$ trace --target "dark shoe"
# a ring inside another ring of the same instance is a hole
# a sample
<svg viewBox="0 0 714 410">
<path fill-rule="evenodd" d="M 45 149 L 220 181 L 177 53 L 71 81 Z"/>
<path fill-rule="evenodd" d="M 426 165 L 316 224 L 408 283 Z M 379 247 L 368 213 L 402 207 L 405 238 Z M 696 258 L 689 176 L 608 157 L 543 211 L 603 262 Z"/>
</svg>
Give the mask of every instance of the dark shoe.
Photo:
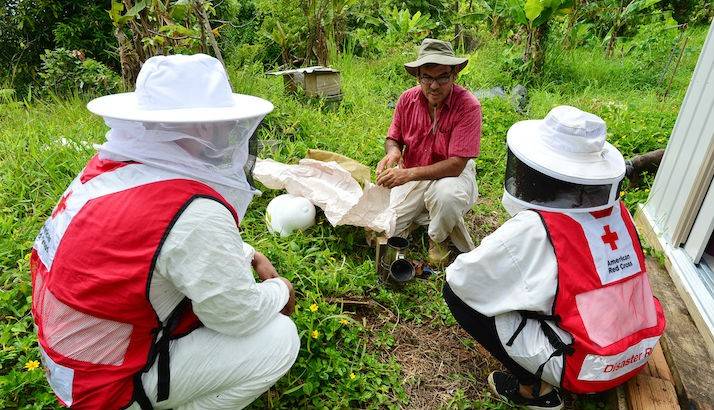
<svg viewBox="0 0 714 410">
<path fill-rule="evenodd" d="M 555 388 L 550 392 L 537 398 L 527 398 L 522 396 L 519 392 L 519 384 L 517 379 L 511 374 L 499 371 L 493 371 L 488 378 L 488 384 L 495 395 L 500 398 L 507 400 L 516 405 L 524 406 L 529 409 L 534 410 L 559 410 L 563 408 L 563 402 Z"/>
</svg>

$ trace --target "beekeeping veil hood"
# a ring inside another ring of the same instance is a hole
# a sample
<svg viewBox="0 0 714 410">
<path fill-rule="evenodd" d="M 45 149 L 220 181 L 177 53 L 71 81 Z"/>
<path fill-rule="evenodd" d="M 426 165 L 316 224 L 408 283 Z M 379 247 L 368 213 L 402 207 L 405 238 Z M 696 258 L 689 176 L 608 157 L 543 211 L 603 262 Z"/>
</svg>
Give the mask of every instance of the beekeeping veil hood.
<svg viewBox="0 0 714 410">
<path fill-rule="evenodd" d="M 98 147 L 100 158 L 123 161 L 130 160 L 172 171 L 200 180 L 217 190 L 234 206 L 242 218 L 256 190 L 251 185 L 251 175 L 257 148 L 256 130 L 265 115 L 272 111 L 273 106 L 270 102 L 257 97 L 233 93 L 224 67 L 217 59 L 203 54 L 152 57 L 144 63 L 138 75 L 135 92 L 108 95 L 90 101 L 87 106 L 90 111 L 103 117 L 110 129 L 106 135 L 107 141 Z"/>
<path fill-rule="evenodd" d="M 503 201 L 507 211 L 516 208 L 574 212 L 589 212 L 612 207 L 619 197 L 619 185 L 625 173 L 625 161 L 620 152 L 606 141 L 606 124 L 600 117 L 569 106 L 559 106 L 552 109 L 543 120 L 520 121 L 510 128 L 507 135 L 508 149 Z"/>
</svg>

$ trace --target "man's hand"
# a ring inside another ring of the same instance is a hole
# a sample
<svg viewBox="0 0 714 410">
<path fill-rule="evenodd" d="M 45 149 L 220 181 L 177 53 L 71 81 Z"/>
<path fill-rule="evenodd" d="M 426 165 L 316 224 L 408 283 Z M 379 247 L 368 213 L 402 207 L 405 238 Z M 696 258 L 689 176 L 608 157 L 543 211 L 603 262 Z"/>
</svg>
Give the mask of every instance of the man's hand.
<svg viewBox="0 0 714 410">
<path fill-rule="evenodd" d="M 280 277 L 272 264 L 267 257 L 260 252 L 256 251 L 253 258 L 252 265 L 258 275 L 260 280 L 264 281 L 268 279 Z"/>
<path fill-rule="evenodd" d="M 407 182 L 413 180 L 414 176 L 413 170 L 408 168 L 407 169 L 399 168 L 389 168 L 383 172 L 378 175 L 377 180 L 377 185 L 383 186 L 387 188 L 391 188 L 402 185 Z"/>
<path fill-rule="evenodd" d="M 286 278 L 280 277 L 280 279 L 284 281 L 288 287 L 289 291 L 289 299 L 287 303 L 284 308 L 279 312 L 284 315 L 289 316 L 293 314 L 295 307 L 296 300 L 294 288 L 290 281 Z"/>
<path fill-rule="evenodd" d="M 376 172 L 378 178 L 385 169 L 389 169 L 396 165 L 400 164 L 402 158 L 401 151 L 397 148 L 391 148 L 388 152 L 377 165 Z"/>
</svg>

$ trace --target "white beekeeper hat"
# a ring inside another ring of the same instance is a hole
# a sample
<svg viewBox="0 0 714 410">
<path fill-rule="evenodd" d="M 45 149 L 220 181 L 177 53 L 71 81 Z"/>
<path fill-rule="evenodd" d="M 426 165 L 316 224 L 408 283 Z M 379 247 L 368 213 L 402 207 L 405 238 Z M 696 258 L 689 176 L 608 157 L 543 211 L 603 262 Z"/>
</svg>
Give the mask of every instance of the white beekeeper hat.
<svg viewBox="0 0 714 410">
<path fill-rule="evenodd" d="M 217 59 L 204 54 L 186 55 L 154 56 L 145 61 L 138 75 L 135 92 L 108 95 L 91 100 L 87 106 L 90 111 L 105 118 L 155 123 L 190 123 L 230 121 L 258 117 L 262 117 L 273 110 L 273 105 L 268 101 L 258 97 L 233 93 L 224 67 Z"/>
<path fill-rule="evenodd" d="M 99 157 L 123 161 L 130 160 L 197 179 L 210 185 L 235 207 L 242 218 L 253 196 L 258 192 L 250 184 L 249 178 L 254 164 L 256 131 L 264 116 L 274 109 L 272 103 L 257 97 L 233 93 L 225 68 L 216 58 L 203 54 L 156 56 L 145 61 L 138 75 L 135 92 L 108 95 L 90 101 L 87 106 L 90 111 L 103 117 L 110 129 L 106 136 L 106 142 L 98 147 Z"/>
<path fill-rule="evenodd" d="M 559 106 L 552 109 L 543 120 L 520 121 L 510 128 L 507 135 L 508 157 L 505 184 L 505 195 L 527 207 L 548 210 L 594 211 L 612 206 L 618 198 L 619 184 L 625 174 L 625 162 L 621 153 L 612 145 L 606 141 L 606 124 L 600 117 L 571 106 Z"/>
</svg>

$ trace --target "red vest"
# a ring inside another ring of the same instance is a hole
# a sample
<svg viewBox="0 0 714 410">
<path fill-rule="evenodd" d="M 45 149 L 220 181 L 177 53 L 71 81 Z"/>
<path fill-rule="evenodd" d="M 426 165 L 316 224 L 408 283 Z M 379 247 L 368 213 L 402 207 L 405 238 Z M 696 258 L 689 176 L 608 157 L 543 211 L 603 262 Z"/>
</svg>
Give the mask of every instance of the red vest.
<svg viewBox="0 0 714 410">
<path fill-rule="evenodd" d="M 564 366 L 561 383 L 563 388 L 576 393 L 589 393 L 602 391 L 615 387 L 635 375 L 647 361 L 664 329 L 665 321 L 660 303 L 652 294 L 646 272 L 644 255 L 631 217 L 624 204 L 618 203 L 612 208 L 600 212 L 570 214 L 538 211 L 543 221 L 554 249 L 558 268 L 558 284 L 552 314 L 558 318 L 558 326 L 572 336 L 574 342 L 564 350 Z"/>
<path fill-rule="evenodd" d="M 184 209 L 196 198 L 208 198 L 220 202 L 230 210 L 238 222 L 236 212 L 216 191 L 203 183 L 137 163 L 102 161 L 95 156 L 65 192 L 37 237 L 31 255 L 33 290 L 32 312 L 37 327 L 42 361 L 48 372 L 48 380 L 59 400 L 71 408 L 102 409 L 124 408 L 143 395 L 143 389 L 135 388 L 142 372 L 150 368 L 160 350 L 166 350 L 166 356 L 159 355 L 159 367 L 168 370 L 168 337 L 157 339 L 164 334 L 177 337 L 201 326 L 186 298 L 165 322 L 161 323 L 149 300 L 149 287 L 153 270 L 164 240 Z M 158 402 L 168 397 L 168 381 L 160 379 Z"/>
</svg>

